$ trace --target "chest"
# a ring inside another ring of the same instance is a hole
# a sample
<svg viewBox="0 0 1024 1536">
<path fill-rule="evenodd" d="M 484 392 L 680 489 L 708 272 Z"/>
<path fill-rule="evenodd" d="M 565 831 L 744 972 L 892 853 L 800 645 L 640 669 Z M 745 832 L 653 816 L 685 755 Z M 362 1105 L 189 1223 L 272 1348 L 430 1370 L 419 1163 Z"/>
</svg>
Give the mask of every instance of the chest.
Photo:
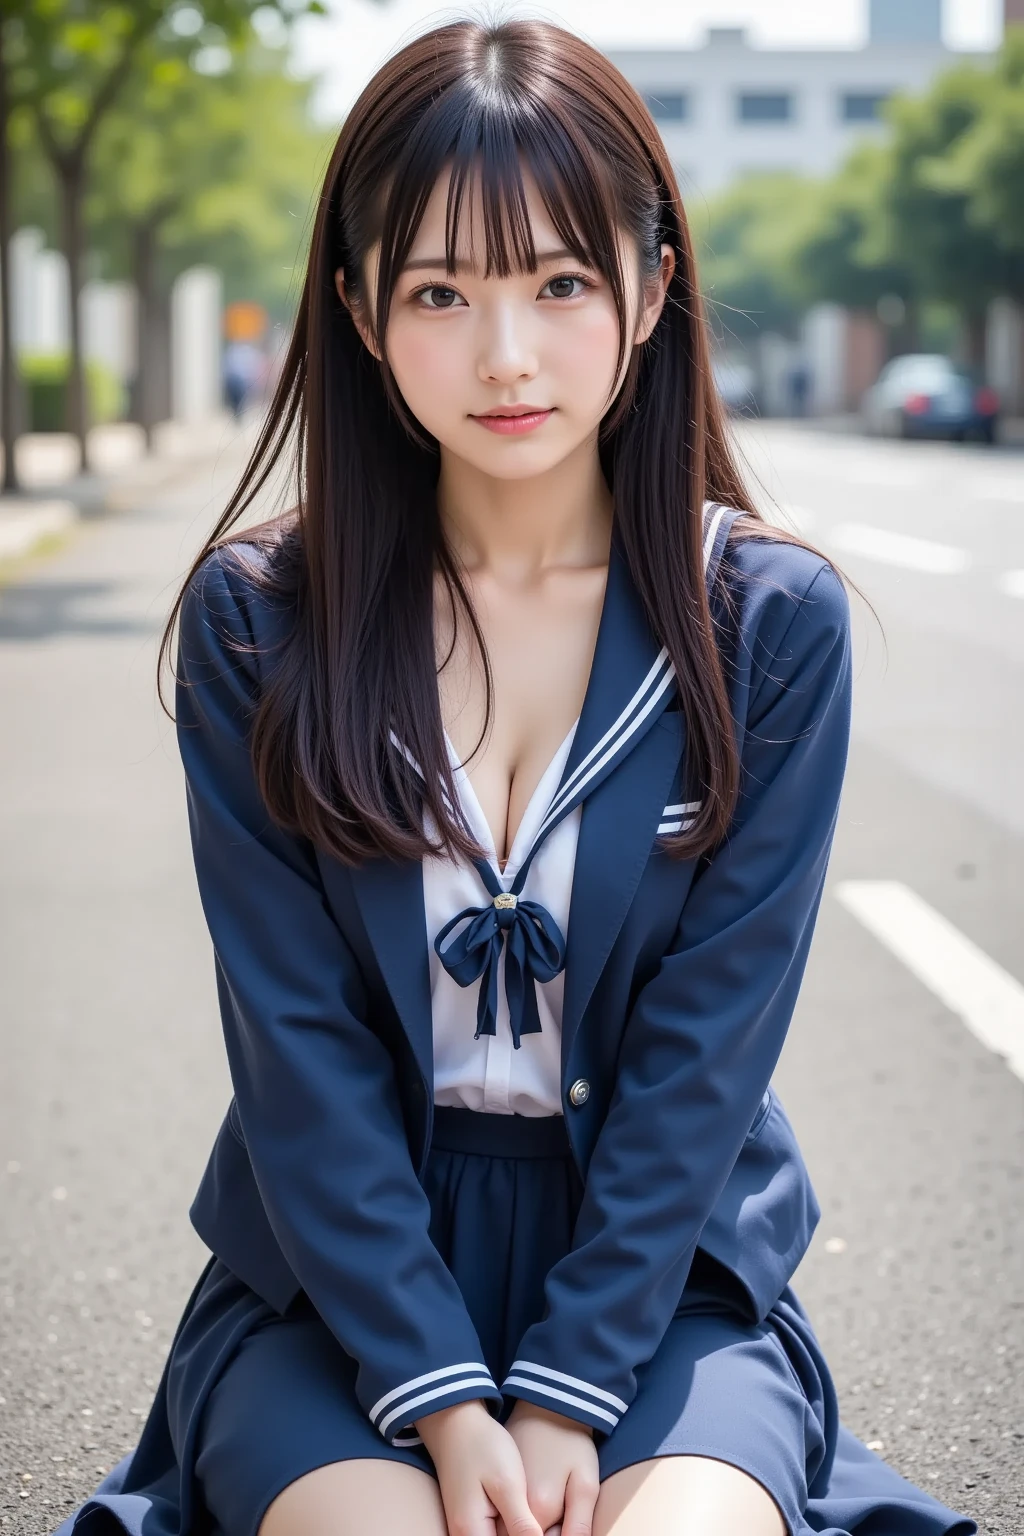
<svg viewBox="0 0 1024 1536">
<path fill-rule="evenodd" d="M 435 604 L 435 641 L 442 720 L 456 758 L 463 764 L 473 794 L 491 835 L 499 864 L 504 864 L 535 793 L 579 716 L 591 671 L 607 576 L 605 567 L 563 572 L 513 586 L 482 577 L 470 583 L 470 595 L 480 628 L 491 672 L 492 716 L 489 732 L 481 743 L 487 712 L 487 680 L 483 660 L 467 619 L 461 615 L 457 624 L 440 593 Z"/>
</svg>

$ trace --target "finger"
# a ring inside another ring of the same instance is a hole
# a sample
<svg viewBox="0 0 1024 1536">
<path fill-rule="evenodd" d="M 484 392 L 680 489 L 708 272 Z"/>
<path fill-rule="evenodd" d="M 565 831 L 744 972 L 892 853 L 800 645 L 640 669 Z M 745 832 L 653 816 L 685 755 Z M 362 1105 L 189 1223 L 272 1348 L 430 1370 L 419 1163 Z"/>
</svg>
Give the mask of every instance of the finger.
<svg viewBox="0 0 1024 1536">
<path fill-rule="evenodd" d="M 495 1505 L 483 1489 L 478 1486 L 476 1497 L 472 1497 L 460 1507 L 457 1502 L 452 1508 L 443 1499 L 446 1527 L 451 1536 L 499 1536 L 498 1528 L 501 1524 Z"/>
<path fill-rule="evenodd" d="M 486 1491 L 498 1512 L 498 1524 L 503 1522 L 508 1536 L 544 1536 L 543 1530 L 531 1511 L 527 1496 L 525 1472 L 521 1478 L 504 1480 L 500 1486 L 487 1486 Z"/>
<path fill-rule="evenodd" d="M 575 1471 L 570 1474 L 566 1488 L 565 1508 L 561 1526 L 561 1536 L 592 1536 L 593 1519 L 600 1486 L 598 1480 Z"/>
</svg>

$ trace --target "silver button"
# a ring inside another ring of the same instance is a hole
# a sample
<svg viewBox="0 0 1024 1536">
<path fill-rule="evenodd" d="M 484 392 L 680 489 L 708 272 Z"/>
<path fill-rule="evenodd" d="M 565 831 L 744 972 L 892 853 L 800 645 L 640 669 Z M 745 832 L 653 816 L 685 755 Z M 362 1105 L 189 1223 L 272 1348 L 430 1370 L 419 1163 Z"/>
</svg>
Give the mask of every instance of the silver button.
<svg viewBox="0 0 1024 1536">
<path fill-rule="evenodd" d="M 578 1079 L 571 1086 L 568 1093 L 569 1102 L 575 1107 L 580 1107 L 587 1102 L 590 1094 L 590 1086 L 588 1081 L 584 1079 Z"/>
</svg>

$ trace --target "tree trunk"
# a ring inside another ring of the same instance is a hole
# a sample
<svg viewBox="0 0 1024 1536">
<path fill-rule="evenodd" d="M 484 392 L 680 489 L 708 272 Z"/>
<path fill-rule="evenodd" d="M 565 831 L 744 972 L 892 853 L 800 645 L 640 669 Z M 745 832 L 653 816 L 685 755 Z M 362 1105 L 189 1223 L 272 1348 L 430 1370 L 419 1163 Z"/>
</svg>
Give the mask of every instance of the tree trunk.
<svg viewBox="0 0 1024 1536">
<path fill-rule="evenodd" d="M 136 340 L 137 365 L 134 395 L 135 418 L 144 429 L 147 448 L 152 447 L 153 428 L 169 416 L 170 374 L 169 345 L 169 296 L 161 289 L 158 271 L 158 222 L 152 220 L 137 226 L 134 233 L 133 274 L 138 298 Z"/>
<path fill-rule="evenodd" d="M 156 419 L 154 413 L 152 355 L 149 344 L 150 313 L 152 309 L 155 283 L 155 248 L 154 231 L 150 223 L 141 223 L 133 231 L 133 274 L 136 291 L 136 374 L 134 395 L 135 419 L 143 428 L 147 450 L 152 447 L 152 434 Z"/>
<path fill-rule="evenodd" d="M 986 310 L 974 308 L 963 315 L 963 345 L 967 366 L 972 370 L 976 370 L 980 377 L 984 373 L 986 357 Z"/>
<path fill-rule="evenodd" d="M 921 307 L 917 297 L 908 297 L 905 301 L 905 312 L 903 321 L 898 332 L 896 354 L 920 352 L 921 344 Z"/>
<path fill-rule="evenodd" d="M 153 414 L 155 423 L 167 421 L 172 415 L 171 384 L 171 298 L 170 289 L 157 284 L 154 306 L 151 313 L 147 344 L 150 350 L 150 364 L 153 393 Z"/>
<path fill-rule="evenodd" d="M 84 161 L 80 153 L 62 157 L 57 167 L 59 177 L 64 250 L 68 265 L 70 365 L 67 384 L 66 405 L 66 428 L 79 440 L 82 470 L 88 469 L 87 446 L 88 409 L 86 396 L 81 317 L 81 291 L 83 284 L 84 251 L 83 210 L 85 184 Z"/>
<path fill-rule="evenodd" d="M 10 493 L 19 489 L 15 461 L 15 448 L 18 429 L 19 382 L 16 375 L 11 300 L 12 276 L 11 270 L 12 198 L 11 179 L 12 159 L 8 143 L 9 102 L 6 63 L 3 53 L 3 25 L 0 21 L 0 438 L 3 448 L 3 472 L 1 490 Z"/>
</svg>

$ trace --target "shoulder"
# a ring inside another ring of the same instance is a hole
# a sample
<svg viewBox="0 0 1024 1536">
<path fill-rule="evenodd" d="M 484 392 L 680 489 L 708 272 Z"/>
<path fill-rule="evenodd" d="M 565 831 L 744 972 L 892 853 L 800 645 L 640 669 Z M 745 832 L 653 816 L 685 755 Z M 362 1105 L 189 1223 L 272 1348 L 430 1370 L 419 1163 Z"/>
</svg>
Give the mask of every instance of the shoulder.
<svg viewBox="0 0 1024 1536">
<path fill-rule="evenodd" d="M 193 571 L 182 595 L 179 624 L 180 645 L 185 663 L 200 661 L 250 671 L 258 677 L 266 657 L 280 645 L 295 623 L 294 583 L 288 579 L 293 557 L 281 541 L 255 537 L 235 538 L 222 542 L 210 550 Z"/>
<path fill-rule="evenodd" d="M 723 662 L 736 715 L 750 725 L 772 708 L 816 708 L 819 701 L 850 690 L 850 607 L 842 576 L 825 556 L 803 544 L 775 536 L 771 528 L 751 533 L 740 526 L 728 543 L 720 570 L 718 597 L 713 606 Z"/>
<path fill-rule="evenodd" d="M 775 536 L 767 526 L 765 535 L 738 529 L 727 545 L 720 572 L 728 607 L 741 639 L 775 654 L 794 628 L 806 639 L 845 638 L 850 626 L 849 601 L 843 579 L 833 564 L 815 549 Z"/>
</svg>

